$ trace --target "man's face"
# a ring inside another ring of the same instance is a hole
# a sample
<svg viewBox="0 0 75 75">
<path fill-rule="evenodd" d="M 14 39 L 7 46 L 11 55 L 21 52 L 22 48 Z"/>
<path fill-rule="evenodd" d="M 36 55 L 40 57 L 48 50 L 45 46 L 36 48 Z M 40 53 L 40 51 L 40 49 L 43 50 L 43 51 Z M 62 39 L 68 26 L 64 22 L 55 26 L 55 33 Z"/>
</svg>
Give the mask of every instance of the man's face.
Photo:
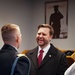
<svg viewBox="0 0 75 75">
<path fill-rule="evenodd" d="M 36 38 L 36 40 L 39 46 L 44 48 L 46 46 L 50 43 L 51 38 L 52 40 L 52 36 L 50 36 L 49 32 L 49 28 L 40 28 L 37 33 Z"/>
</svg>

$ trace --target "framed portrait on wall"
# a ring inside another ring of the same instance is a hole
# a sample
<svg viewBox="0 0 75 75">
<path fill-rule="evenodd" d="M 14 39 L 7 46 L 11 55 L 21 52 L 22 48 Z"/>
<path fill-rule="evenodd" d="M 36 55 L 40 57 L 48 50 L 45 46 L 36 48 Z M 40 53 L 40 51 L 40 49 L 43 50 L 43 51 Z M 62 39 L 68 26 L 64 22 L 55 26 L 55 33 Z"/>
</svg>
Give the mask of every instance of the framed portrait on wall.
<svg viewBox="0 0 75 75">
<path fill-rule="evenodd" d="M 53 38 L 58 38 L 63 39 L 68 37 L 68 1 L 66 0 L 62 0 L 64 1 L 55 1 L 45 2 L 45 23 L 51 25 L 54 29 L 54 34 Z"/>
</svg>

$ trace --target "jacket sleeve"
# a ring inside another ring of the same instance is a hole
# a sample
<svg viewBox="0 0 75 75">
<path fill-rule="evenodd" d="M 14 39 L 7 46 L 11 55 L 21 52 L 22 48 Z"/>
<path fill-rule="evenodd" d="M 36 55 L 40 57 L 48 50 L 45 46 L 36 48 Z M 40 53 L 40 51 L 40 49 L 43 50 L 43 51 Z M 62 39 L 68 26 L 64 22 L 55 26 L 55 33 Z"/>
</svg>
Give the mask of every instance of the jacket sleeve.
<svg viewBox="0 0 75 75">
<path fill-rule="evenodd" d="M 30 67 L 30 59 L 29 61 L 28 57 L 24 56 L 22 56 L 19 58 L 14 71 L 14 75 L 29 75 Z"/>
<path fill-rule="evenodd" d="M 62 54 L 60 59 L 59 66 L 59 70 L 58 68 L 59 72 L 58 70 L 58 75 L 64 75 L 64 73 L 68 67 L 66 56 L 65 54 Z"/>
</svg>

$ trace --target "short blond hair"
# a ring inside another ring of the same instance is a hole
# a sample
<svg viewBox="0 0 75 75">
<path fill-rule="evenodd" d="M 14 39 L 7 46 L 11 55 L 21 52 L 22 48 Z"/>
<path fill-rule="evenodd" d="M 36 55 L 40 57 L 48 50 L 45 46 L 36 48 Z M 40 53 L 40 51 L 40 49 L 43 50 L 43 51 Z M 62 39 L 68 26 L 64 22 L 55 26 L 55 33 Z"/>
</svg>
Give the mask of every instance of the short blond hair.
<svg viewBox="0 0 75 75">
<path fill-rule="evenodd" d="M 10 41 L 15 40 L 11 38 L 15 38 L 14 37 L 13 33 L 14 35 L 18 30 L 20 33 L 20 29 L 19 26 L 15 24 L 12 24 L 8 23 L 10 24 L 6 24 L 1 28 L 1 32 L 2 38 L 4 41 L 9 41 L 12 40 Z"/>
</svg>

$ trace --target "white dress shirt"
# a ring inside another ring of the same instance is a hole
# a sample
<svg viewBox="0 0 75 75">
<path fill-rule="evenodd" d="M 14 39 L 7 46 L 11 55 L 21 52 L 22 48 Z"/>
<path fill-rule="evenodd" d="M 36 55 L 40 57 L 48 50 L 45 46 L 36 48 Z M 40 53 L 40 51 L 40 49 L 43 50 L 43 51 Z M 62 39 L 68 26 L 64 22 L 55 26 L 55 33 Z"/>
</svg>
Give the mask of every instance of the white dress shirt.
<svg viewBox="0 0 75 75">
<path fill-rule="evenodd" d="M 65 71 L 64 75 L 75 75 L 75 62 Z"/>
<path fill-rule="evenodd" d="M 41 50 L 45 51 L 43 53 L 43 57 L 42 58 L 43 60 L 48 51 L 50 47 L 50 43 L 48 46 L 42 49 L 41 48 L 39 45 L 38 52 L 37 58 L 38 57 L 40 53 L 40 49 Z"/>
</svg>

